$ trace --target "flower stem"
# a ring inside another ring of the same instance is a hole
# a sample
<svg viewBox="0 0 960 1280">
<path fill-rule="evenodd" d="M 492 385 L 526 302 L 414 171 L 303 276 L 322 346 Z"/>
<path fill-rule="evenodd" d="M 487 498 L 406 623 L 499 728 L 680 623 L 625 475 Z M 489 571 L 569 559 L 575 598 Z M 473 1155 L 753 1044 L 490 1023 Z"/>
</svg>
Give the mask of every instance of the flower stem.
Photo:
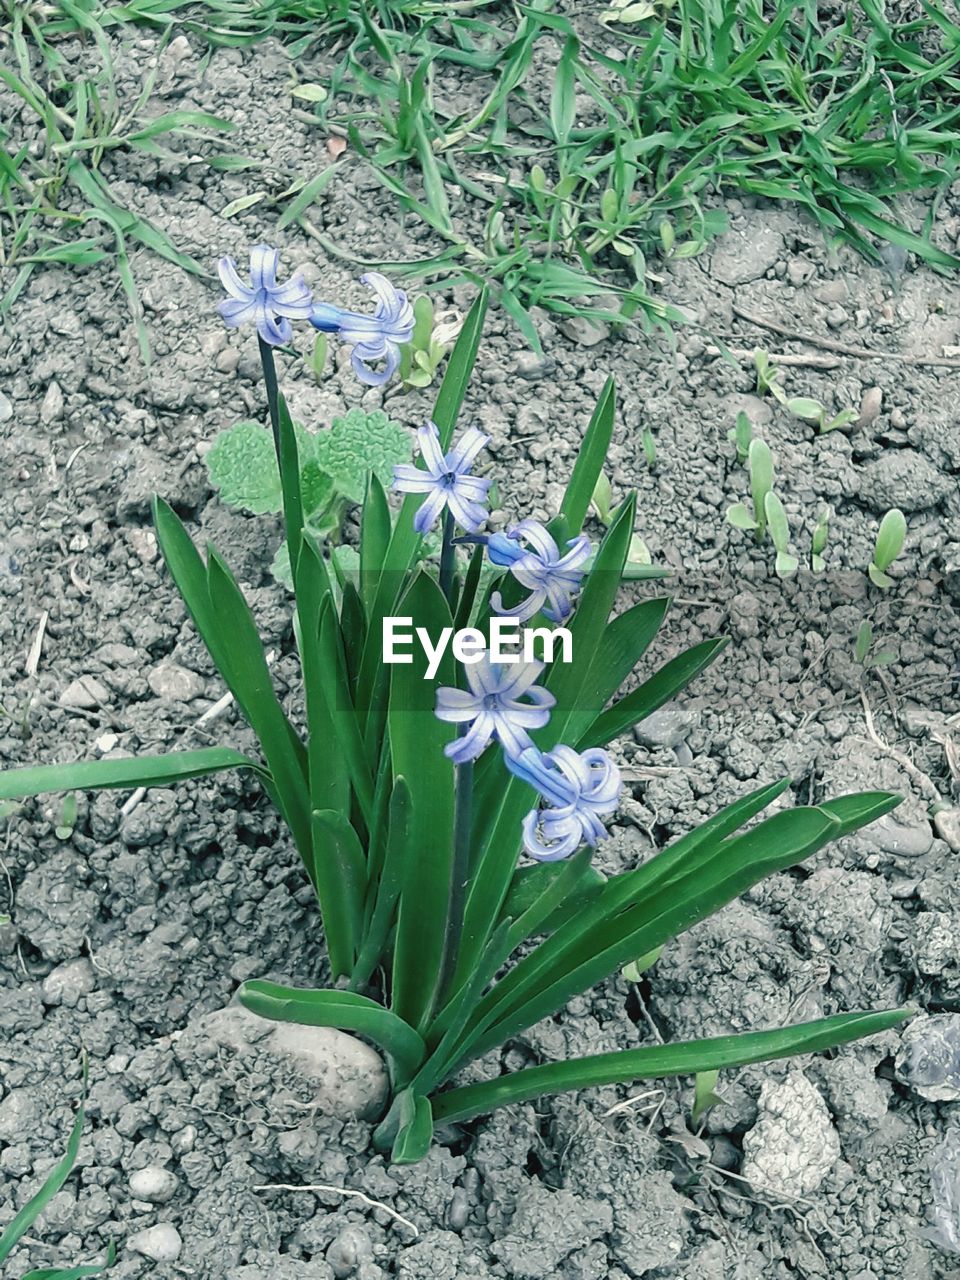
<svg viewBox="0 0 960 1280">
<path fill-rule="evenodd" d="M 468 761 L 457 766 L 454 826 L 454 844 L 450 890 L 443 956 L 440 968 L 437 1008 L 441 1008 L 448 993 L 447 988 L 454 972 L 458 956 L 469 877 L 474 769 L 473 761 Z"/>
<path fill-rule="evenodd" d="M 455 523 L 451 512 L 447 509 L 444 513 L 439 574 L 439 584 L 452 609 L 454 605 L 453 593 L 454 581 L 455 553 L 454 540 Z"/>
<path fill-rule="evenodd" d="M 280 460 L 279 405 L 278 382 L 273 348 L 258 335 L 259 350 L 267 396 L 268 406 L 276 453 L 279 466 Z"/>
</svg>

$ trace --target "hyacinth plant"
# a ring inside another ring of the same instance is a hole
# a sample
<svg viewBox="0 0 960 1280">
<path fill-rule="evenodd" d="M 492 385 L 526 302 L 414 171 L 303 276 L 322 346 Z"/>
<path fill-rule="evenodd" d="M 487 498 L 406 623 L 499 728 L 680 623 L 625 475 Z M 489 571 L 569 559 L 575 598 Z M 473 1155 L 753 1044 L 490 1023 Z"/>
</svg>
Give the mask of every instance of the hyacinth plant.
<svg viewBox="0 0 960 1280">
<path fill-rule="evenodd" d="M 408 321 L 406 299 L 378 278 L 376 314 L 365 317 L 313 302 L 300 277 L 278 286 L 276 253 L 261 245 L 253 254 L 249 286 L 228 261 L 220 268 L 231 299 L 220 307 L 228 326 L 256 325 L 279 468 L 295 598 L 291 623 L 303 677 L 303 723 L 296 723 L 276 695 L 252 613 L 222 556 L 211 546 L 205 561 L 167 501 L 155 499 L 154 521 L 164 560 L 222 677 L 259 742 L 258 758 L 225 746 L 162 755 L 17 769 L 0 776 L 0 798 L 79 788 L 157 786 L 233 768 L 252 770 L 285 819 L 318 899 L 334 987 L 304 990 L 252 979 L 238 989 L 242 1004 L 266 1018 L 339 1028 L 365 1036 L 386 1054 L 391 1099 L 373 1141 L 403 1163 L 422 1158 L 439 1127 L 547 1093 L 655 1076 L 702 1072 L 829 1047 L 893 1026 L 905 1010 L 842 1013 L 793 1026 L 634 1049 L 533 1066 L 478 1082 L 453 1084 L 462 1069 L 714 912 L 759 881 L 891 810 L 899 798 L 877 791 L 779 811 L 747 826 L 788 790 L 785 779 L 740 798 L 643 864 L 606 879 L 590 862 L 618 803 L 622 780 L 609 745 L 684 687 L 717 655 L 723 641 L 708 641 L 682 653 L 624 694 L 620 690 L 658 631 L 669 601 L 652 597 L 615 611 L 634 526 L 634 500 L 623 503 L 595 549 L 582 529 L 613 432 L 616 394 L 608 381 L 586 431 L 560 510 L 547 527 L 525 517 L 501 533 L 487 534 L 486 437 L 474 427 L 455 432 L 481 336 L 486 297 L 478 297 L 454 347 L 430 421 L 418 431 L 419 459 L 396 467 L 393 489 L 404 496 L 398 509 L 376 477 L 370 478 L 359 527 L 359 582 L 345 576 L 304 524 L 296 430 L 278 388 L 274 348 L 291 340 L 291 320 L 310 320 L 352 344 L 356 373 L 369 382 L 395 366 Z M 570 660 L 495 661 L 492 640 L 497 617 L 531 628 L 563 622 L 571 640 Z M 398 662 L 385 661 L 385 619 L 405 620 L 426 639 Z M 470 626 L 473 648 L 457 661 L 439 638 Z M 438 568 L 423 556 L 424 537 L 437 527 L 443 536 Z"/>
</svg>

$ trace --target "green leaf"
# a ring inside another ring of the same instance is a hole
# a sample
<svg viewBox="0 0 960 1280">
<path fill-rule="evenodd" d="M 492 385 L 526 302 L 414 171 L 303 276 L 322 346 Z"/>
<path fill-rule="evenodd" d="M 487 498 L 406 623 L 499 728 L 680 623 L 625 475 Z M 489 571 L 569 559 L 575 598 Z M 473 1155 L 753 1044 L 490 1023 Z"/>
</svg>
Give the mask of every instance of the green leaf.
<svg viewBox="0 0 960 1280">
<path fill-rule="evenodd" d="M 746 1033 L 602 1054 L 566 1062 L 545 1064 L 435 1095 L 431 1100 L 434 1121 L 445 1123 L 463 1122 L 503 1106 L 528 1101 L 544 1095 L 615 1083 L 632 1083 L 637 1080 L 725 1069 L 799 1054 L 817 1052 L 885 1031 L 910 1016 L 913 1010 L 904 1008 L 873 1013 L 861 1012 L 837 1015 L 780 1029 Z"/>
<path fill-rule="evenodd" d="M 369 998 L 351 992 L 319 989 L 298 989 L 263 980 L 251 980 L 242 984 L 237 993 L 240 1003 L 253 1012 L 271 1020 L 314 1026 L 328 1026 L 365 1035 L 390 1056 L 397 1071 L 406 1077 L 414 1074 L 427 1052 L 421 1036 L 404 1021 Z"/>
<path fill-rule="evenodd" d="M 256 422 L 243 421 L 220 433 L 204 459 L 211 483 L 217 488 L 224 503 L 258 514 L 280 512 L 282 504 L 282 491 L 271 430 Z"/>
<path fill-rule="evenodd" d="M 391 1161 L 396 1164 L 405 1164 L 416 1163 L 427 1154 L 433 1139 L 433 1117 L 430 1103 L 425 1096 L 413 1096 L 409 1090 L 400 1096 L 400 1127 L 391 1152 Z"/>
<path fill-rule="evenodd" d="M 107 1250 L 104 1261 L 99 1263 L 81 1264 L 67 1268 L 44 1268 L 30 1271 L 21 1280 L 83 1280 L 87 1277 L 97 1276 L 114 1264 L 116 1257 L 116 1246 L 111 1242 Z"/>
<path fill-rule="evenodd" d="M 177 782 L 234 768 L 251 768 L 263 775 L 264 770 L 258 762 L 231 748 L 214 747 L 161 755 L 99 760 L 59 765 L 43 765 L 8 770 L 0 773 L 0 800 L 69 790 L 122 789 L 171 785 Z"/>
<path fill-rule="evenodd" d="M 567 538 L 576 536 L 581 530 L 611 443 L 616 413 L 616 390 L 613 378 L 609 377 L 604 386 L 585 434 L 564 497 L 562 508 Z"/>
<path fill-rule="evenodd" d="M 881 573 L 885 572 L 902 551 L 907 533 L 907 525 L 905 517 L 901 510 L 895 508 L 886 512 L 882 519 L 876 541 L 873 564 Z"/>
<path fill-rule="evenodd" d="M 582 751 L 589 747 L 606 745 L 645 719 L 684 688 L 718 656 L 728 642 L 728 638 L 720 637 L 692 647 L 669 661 L 645 682 L 616 702 L 596 718 L 577 743 L 577 749 Z"/>
<path fill-rule="evenodd" d="M 367 491 L 361 515 L 360 568 L 360 593 L 368 613 L 373 605 L 379 580 L 380 569 L 384 562 L 392 531 L 391 516 L 384 487 L 378 477 L 372 473 L 368 477 Z"/>
<path fill-rule="evenodd" d="M 818 424 L 822 422 L 825 414 L 824 406 L 816 399 L 801 397 L 787 399 L 785 407 L 796 417 L 811 424 Z"/>
<path fill-rule="evenodd" d="M 567 37 L 554 74 L 550 102 L 550 122 L 554 140 L 558 147 L 563 147 L 568 141 L 574 123 L 576 110 L 576 72 L 579 50 L 579 41 L 572 35 Z"/>
<path fill-rule="evenodd" d="M 744 503 L 732 504 L 726 511 L 726 520 L 734 527 L 746 531 L 755 531 L 758 527 L 758 523 Z"/>
<path fill-rule="evenodd" d="M 342 814 L 329 810 L 312 813 L 314 865 L 331 968 L 335 977 L 352 972 L 361 934 L 366 865 L 364 853 L 357 835 L 350 823 Z"/>
<path fill-rule="evenodd" d="M 395 776 L 403 776 L 409 789 L 412 809 L 410 846 L 415 855 L 408 859 L 399 908 L 394 961 L 392 1009 L 413 1026 L 424 1027 L 437 997 L 445 941 L 452 872 L 454 817 L 454 766 L 443 754 L 444 747 L 455 738 L 456 727 L 439 720 L 434 713 L 437 685 L 454 685 L 453 657 L 448 646 L 435 680 L 426 679 L 426 658 L 420 646 L 414 646 L 413 663 L 393 665 L 388 714 L 390 745 Z M 449 605 L 434 580 L 421 571 L 400 603 L 401 616 L 411 616 L 415 627 L 425 627 L 435 644 L 443 628 L 452 626 Z"/>
<path fill-rule="evenodd" d="M 29 1199 L 8 1224 L 0 1237 L 0 1262 L 4 1261 L 16 1245 L 61 1189 L 69 1176 L 78 1157 L 85 1117 L 85 1106 L 81 1103 L 69 1137 L 65 1154 L 48 1176 L 39 1191 Z"/>
<path fill-rule="evenodd" d="M 782 502 L 777 494 L 773 491 L 766 493 L 764 510 L 772 541 L 777 552 L 783 555 L 787 553 L 789 541 L 789 527 L 785 510 Z"/>
<path fill-rule="evenodd" d="M 366 411 L 355 407 L 342 417 L 334 418 L 329 429 L 314 435 L 315 459 L 318 467 L 332 479 L 337 490 L 352 502 L 359 503 L 363 500 L 368 476 L 372 472 L 383 485 L 391 483 L 395 464 L 410 461 L 411 441 L 408 429 L 390 418 L 381 410 Z"/>
</svg>

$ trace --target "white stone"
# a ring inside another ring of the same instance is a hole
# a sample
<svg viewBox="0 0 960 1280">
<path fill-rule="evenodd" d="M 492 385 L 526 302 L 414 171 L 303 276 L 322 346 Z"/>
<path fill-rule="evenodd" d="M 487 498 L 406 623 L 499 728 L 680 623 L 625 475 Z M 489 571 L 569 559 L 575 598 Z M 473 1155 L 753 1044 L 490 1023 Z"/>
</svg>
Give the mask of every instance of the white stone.
<svg viewBox="0 0 960 1280">
<path fill-rule="evenodd" d="M 766 1080 L 761 1090 L 758 1122 L 743 1138 L 744 1159 L 740 1173 L 758 1190 L 778 1196 L 801 1197 L 815 1192 L 840 1156 L 840 1141 L 823 1098 L 819 1092 L 801 1072 L 795 1070 L 784 1080 Z"/>
<path fill-rule="evenodd" d="M 265 1053 L 285 1059 L 315 1087 L 316 1105 L 321 1112 L 344 1119 L 355 1117 L 372 1119 L 383 1109 L 388 1083 L 385 1065 L 374 1049 L 355 1037 L 337 1029 L 272 1022 L 236 1004 L 206 1015 L 191 1024 L 188 1032 L 219 1045 L 232 1048 L 241 1054 Z"/>
<path fill-rule="evenodd" d="M 171 1223 L 162 1223 L 135 1234 L 127 1239 L 127 1248 L 156 1262 L 173 1262 L 179 1257 L 182 1246 L 182 1239 L 176 1228 Z"/>
<path fill-rule="evenodd" d="M 198 674 L 171 661 L 165 660 L 152 669 L 147 676 L 147 681 L 155 696 L 177 702 L 188 702 L 204 693 L 205 682 Z"/>
<path fill-rule="evenodd" d="M 62 707 L 85 709 L 93 709 L 106 703 L 109 699 L 109 692 L 101 682 L 90 676 L 83 676 L 72 682 L 60 695 L 59 702 Z"/>
<path fill-rule="evenodd" d="M 40 410 L 40 419 L 43 424 L 49 425 L 63 417 L 64 403 L 63 392 L 56 381 L 51 381 L 44 396 Z"/>
<path fill-rule="evenodd" d="M 131 1193 L 138 1199 L 157 1204 L 169 1201 L 175 1193 L 178 1185 L 178 1179 L 171 1171 L 160 1166 L 152 1165 L 138 1170 L 131 1174 L 129 1181 Z"/>
</svg>

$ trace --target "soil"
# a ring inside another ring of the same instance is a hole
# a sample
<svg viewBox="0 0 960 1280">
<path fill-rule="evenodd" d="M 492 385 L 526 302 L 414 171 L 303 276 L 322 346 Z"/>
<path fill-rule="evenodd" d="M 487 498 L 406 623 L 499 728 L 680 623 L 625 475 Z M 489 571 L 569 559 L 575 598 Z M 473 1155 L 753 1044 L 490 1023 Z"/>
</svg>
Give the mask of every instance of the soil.
<svg viewBox="0 0 960 1280">
<path fill-rule="evenodd" d="M 62 1152 L 82 1087 L 81 1048 L 89 1055 L 89 1103 L 78 1168 L 14 1256 L 19 1271 L 91 1258 L 117 1241 L 115 1275 L 251 1280 L 501 1277 L 594 1280 L 837 1277 L 915 1280 L 950 1273 L 952 1229 L 926 1238 L 930 1161 L 958 1113 L 960 1087 L 924 1088 L 897 1031 L 827 1056 L 748 1068 L 720 1080 L 721 1103 L 691 1125 L 691 1083 L 638 1083 L 508 1109 L 446 1136 L 420 1165 L 394 1169 L 370 1152 L 370 1124 L 348 1089 L 318 1087 L 310 1058 L 249 1044 L 236 1026 L 206 1021 L 250 975 L 321 985 L 328 976 L 313 898 L 279 819 L 251 780 L 229 774 L 166 791 L 80 796 L 73 820 L 61 797 L 24 805 L 0 825 L 0 1228 L 30 1196 Z M 960 783 L 960 427 L 958 370 L 915 363 L 960 346 L 960 287 L 911 260 L 872 267 L 790 212 L 727 198 L 730 231 L 700 258 L 662 266 L 662 292 L 692 320 L 671 342 L 535 314 L 545 357 L 532 355 L 504 315 L 492 313 L 464 415 L 487 428 L 505 518 L 553 514 L 595 398 L 609 373 L 621 389 L 611 477 L 616 495 L 639 490 L 639 530 L 656 562 L 674 568 L 672 612 L 650 660 L 658 665 L 687 645 L 726 632 L 733 642 L 718 663 L 618 750 L 630 785 L 600 867 L 631 866 L 747 789 L 789 773 L 791 804 L 870 787 L 895 787 L 906 799 L 890 817 L 760 887 L 669 947 L 639 987 L 617 977 L 481 1064 L 485 1074 L 548 1059 L 899 1003 L 960 1020 Z M 5 480 L 0 505 L 0 761 L 23 764 L 247 739 L 233 712 L 196 727 L 223 690 L 159 561 L 147 509 L 154 490 L 171 500 L 199 539 L 214 539 L 248 591 L 283 690 L 296 688 L 285 591 L 269 577 L 277 524 L 223 509 L 210 489 L 201 458 L 220 428 L 263 410 L 253 338 L 226 333 L 213 310 L 220 291 L 139 248 L 132 255 L 155 361 L 144 369 L 118 280 L 108 270 L 37 269 L 0 339 L 0 459 Z M 250 175 L 213 173 L 192 150 L 177 161 L 118 153 L 102 162 L 117 195 L 205 264 L 270 237 L 324 297 L 362 306 L 365 292 L 300 229 L 276 235 L 261 208 L 226 219 L 221 210 L 251 188 Z M 152 107 L 211 110 L 237 123 L 230 150 L 267 156 L 278 169 L 315 172 L 328 161 L 323 137 L 289 113 L 287 58 L 278 45 L 212 52 L 179 35 L 162 51 Z M 724 522 L 725 507 L 748 497 L 748 479 L 727 435 L 741 409 L 773 448 L 779 491 L 803 562 L 820 509 L 832 508 L 826 571 L 777 579 L 770 549 Z M 394 216 L 374 180 L 347 156 L 345 171 L 311 216 L 347 255 L 421 257 L 434 246 L 421 225 Z M 833 412 L 867 403 L 860 423 L 822 436 L 757 393 L 751 362 L 725 361 L 716 346 L 827 356 L 816 337 L 885 353 L 871 360 L 839 354 L 834 368 L 787 366 L 781 376 L 791 395 L 816 396 Z M 318 426 L 359 399 L 342 350 L 320 386 L 293 360 L 282 376 L 296 418 Z M 879 516 L 895 504 L 908 515 L 908 546 L 885 593 L 866 579 Z M 150 34 L 113 41 L 122 102 L 134 99 L 159 46 Z M 429 413 L 431 392 L 401 395 L 395 386 L 359 396 L 413 427 Z M 960 185 L 935 213 L 934 238 L 952 249 L 960 232 Z M 891 662 L 865 670 L 853 651 L 864 618 Z M 742 319 L 736 307 L 814 337 L 794 342 Z M 358 1045 L 350 1078 L 376 1091 L 376 1071 Z M 7 94 L 4 114 L 29 142 L 33 125 Z M 92 52 L 68 40 L 60 52 L 80 67 Z M 463 311 L 472 293 L 459 287 L 438 296 Z M 317 54 L 303 78 L 322 81 L 327 64 Z M 657 443 L 653 468 L 641 447 L 644 427 Z M 43 633 L 35 675 L 27 655 Z"/>
</svg>

